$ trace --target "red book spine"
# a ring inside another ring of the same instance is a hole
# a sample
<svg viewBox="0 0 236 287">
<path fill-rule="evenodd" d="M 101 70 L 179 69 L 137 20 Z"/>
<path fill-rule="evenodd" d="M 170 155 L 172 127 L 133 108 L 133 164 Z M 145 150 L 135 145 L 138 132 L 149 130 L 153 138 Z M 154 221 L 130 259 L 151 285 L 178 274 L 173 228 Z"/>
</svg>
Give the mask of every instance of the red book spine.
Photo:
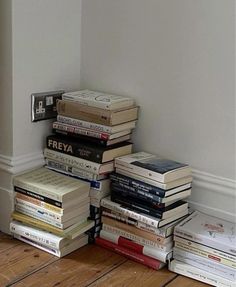
<svg viewBox="0 0 236 287">
<path fill-rule="evenodd" d="M 133 251 L 118 245 L 110 242 L 107 240 L 106 240 L 99 237 L 95 239 L 96 244 L 111 250 L 130 259 L 142 264 L 143 264 L 156 270 L 158 270 L 164 266 L 165 264 L 157 260 L 139 253 Z"/>
<path fill-rule="evenodd" d="M 144 254 L 143 251 L 144 246 L 143 248 L 143 246 L 139 244 L 127 239 L 120 236 L 119 235 L 118 244 L 119 246 L 133 250 L 133 251 L 138 253 L 140 254 Z"/>
</svg>

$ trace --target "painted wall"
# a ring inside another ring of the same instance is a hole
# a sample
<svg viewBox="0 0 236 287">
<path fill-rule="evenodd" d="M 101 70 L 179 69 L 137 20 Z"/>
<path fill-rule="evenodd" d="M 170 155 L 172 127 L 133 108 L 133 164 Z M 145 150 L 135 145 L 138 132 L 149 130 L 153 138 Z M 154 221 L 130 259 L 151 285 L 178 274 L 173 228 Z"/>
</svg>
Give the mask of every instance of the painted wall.
<svg viewBox="0 0 236 287">
<path fill-rule="evenodd" d="M 127 95 L 134 97 L 140 106 L 140 115 L 137 129 L 133 137 L 136 150 L 143 150 L 185 162 L 189 163 L 200 177 L 202 182 L 206 178 L 213 181 L 213 189 L 206 194 L 206 185 L 194 189 L 193 200 L 201 205 L 205 205 L 205 209 L 211 206 L 215 211 L 222 210 L 235 215 L 235 145 L 235 92 L 234 88 L 235 80 L 235 33 L 234 8 L 235 1 L 231 0 L 177 0 L 122 0 L 118 1 L 102 0 L 83 0 L 82 5 L 82 25 L 81 84 L 82 88 L 88 87 L 93 89 Z M 221 201 L 227 196 L 213 192 L 222 178 L 222 189 L 230 184 L 231 190 L 229 200 Z"/>
</svg>

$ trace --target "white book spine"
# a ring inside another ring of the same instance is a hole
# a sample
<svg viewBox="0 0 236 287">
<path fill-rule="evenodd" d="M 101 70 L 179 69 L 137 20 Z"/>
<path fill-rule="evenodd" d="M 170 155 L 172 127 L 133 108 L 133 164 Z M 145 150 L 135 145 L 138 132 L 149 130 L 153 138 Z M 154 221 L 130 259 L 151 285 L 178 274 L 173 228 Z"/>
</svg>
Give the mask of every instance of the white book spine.
<svg viewBox="0 0 236 287">
<path fill-rule="evenodd" d="M 19 225 L 17 223 L 11 222 L 10 225 L 10 231 L 15 234 L 22 236 L 39 243 L 49 247 L 52 248 L 59 249 L 61 244 L 60 243 L 62 242 L 63 238 L 55 235 L 52 235 L 51 233 L 39 230 L 38 229 L 27 226 Z"/>
<path fill-rule="evenodd" d="M 171 251 L 173 244 L 172 242 L 163 246 L 155 242 L 141 237 L 128 232 L 118 228 L 108 225 L 103 223 L 103 225 L 102 229 L 108 232 L 114 233 L 115 234 L 126 238 L 138 243 L 142 245 L 145 245 L 157 248 L 158 249 L 165 252 Z"/>
<path fill-rule="evenodd" d="M 193 266 L 181 262 L 176 260 L 172 260 L 169 265 L 169 269 L 172 271 L 177 273 L 208 284 L 218 287 L 234 287 L 236 286 L 236 282 L 235 282 L 228 280 L 216 275 L 197 268 Z"/>
<path fill-rule="evenodd" d="M 146 224 L 157 228 L 159 226 L 160 220 L 150 217 L 144 215 L 122 207 L 120 205 L 113 202 L 104 198 L 106 199 L 102 199 L 101 203 L 101 207 L 102 206 L 116 212 L 120 213 L 125 216 L 132 218 L 138 221 L 142 222 Z"/>
<path fill-rule="evenodd" d="M 152 247 L 141 244 L 139 244 L 143 247 L 142 250 L 142 254 L 153 258 L 165 263 L 170 257 L 172 252 L 164 252 Z M 104 230 L 101 230 L 100 235 L 100 237 L 104 239 L 119 245 L 119 240 L 120 236 L 116 234 L 108 232 Z"/>
<path fill-rule="evenodd" d="M 81 120 L 68 117 L 60 115 L 57 116 L 57 121 L 60 122 L 75 126 L 82 127 L 87 129 L 91 129 L 99 132 L 112 133 L 112 127 L 108 126 L 102 125 L 95 123 Z"/>
<path fill-rule="evenodd" d="M 234 281 L 236 280 L 236 269 L 235 269 L 228 267 L 216 262 L 212 262 L 212 261 L 203 257 L 193 254 L 194 253 L 184 251 L 175 247 L 174 246 L 173 258 L 177 260 L 191 265 L 204 270 L 220 276 L 226 279 Z"/>
<path fill-rule="evenodd" d="M 62 153 L 52 150 L 45 148 L 44 151 L 44 155 L 45 157 L 62 163 L 74 167 L 88 171 L 95 174 L 99 174 L 99 170 L 101 165 L 97 163 L 90 161 L 85 160 L 77 157 L 72 156 Z"/>
</svg>

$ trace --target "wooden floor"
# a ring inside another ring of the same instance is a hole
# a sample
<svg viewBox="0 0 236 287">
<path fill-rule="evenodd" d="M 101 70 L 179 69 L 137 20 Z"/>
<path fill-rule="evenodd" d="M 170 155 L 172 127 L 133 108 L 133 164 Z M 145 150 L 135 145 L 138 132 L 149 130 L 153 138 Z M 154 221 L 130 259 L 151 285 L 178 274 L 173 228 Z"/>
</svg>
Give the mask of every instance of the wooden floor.
<svg viewBox="0 0 236 287">
<path fill-rule="evenodd" d="M 0 233 L 0 287 L 12 286 L 15 287 L 29 287 L 33 286 L 38 287 L 78 287 L 91 286 L 89 287 L 102 286 L 106 287 L 123 286 L 137 287 L 145 286 L 160 287 L 158 286 L 179 287 L 202 287 L 210 286 L 194 280 L 178 275 L 167 270 L 166 268 L 158 271 L 153 270 L 142 265 L 129 260 L 121 256 L 95 245 L 88 245 L 61 259 L 35 248 L 14 239 L 9 236 Z"/>
</svg>

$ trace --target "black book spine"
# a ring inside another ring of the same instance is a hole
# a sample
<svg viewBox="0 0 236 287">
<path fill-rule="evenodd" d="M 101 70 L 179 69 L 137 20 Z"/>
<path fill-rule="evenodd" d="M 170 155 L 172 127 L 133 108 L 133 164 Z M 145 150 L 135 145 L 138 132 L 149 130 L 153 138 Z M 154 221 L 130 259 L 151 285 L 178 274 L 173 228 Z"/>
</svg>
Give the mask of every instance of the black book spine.
<svg viewBox="0 0 236 287">
<path fill-rule="evenodd" d="M 47 148 L 53 150 L 73 156 L 81 158 L 90 161 L 98 163 L 102 163 L 104 148 L 100 148 L 95 145 L 93 146 L 81 141 L 71 140 L 67 138 L 62 136 L 60 137 L 51 135 L 47 137 L 46 144 L 47 144 Z"/>
<path fill-rule="evenodd" d="M 57 201 L 52 199 L 38 194 L 30 191 L 28 190 L 26 190 L 16 186 L 14 186 L 14 189 L 15 191 L 28 196 L 32 198 L 34 198 L 49 204 L 53 205 L 57 207 L 62 208 L 62 202 Z"/>
<path fill-rule="evenodd" d="M 138 191 L 148 194 L 146 193 L 150 193 L 157 196 L 157 197 L 164 198 L 165 196 L 165 190 L 159 188 L 145 183 L 141 181 L 116 173 L 111 173 L 113 174 L 110 174 L 111 181 L 116 183 L 123 184 L 131 187 L 136 189 L 134 190 L 140 190 Z"/>
</svg>

